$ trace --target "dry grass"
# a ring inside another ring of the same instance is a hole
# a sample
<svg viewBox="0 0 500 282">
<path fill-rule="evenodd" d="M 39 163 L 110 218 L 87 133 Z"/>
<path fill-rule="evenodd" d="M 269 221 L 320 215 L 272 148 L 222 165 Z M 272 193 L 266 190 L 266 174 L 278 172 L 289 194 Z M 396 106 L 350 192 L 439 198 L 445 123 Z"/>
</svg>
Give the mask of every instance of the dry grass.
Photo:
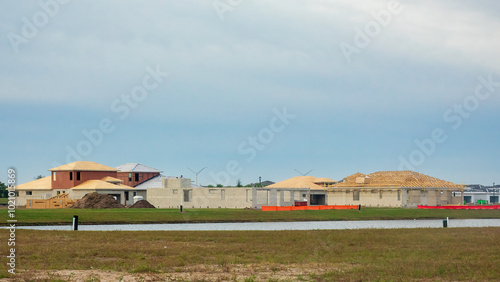
<svg viewBox="0 0 500 282">
<path fill-rule="evenodd" d="M 32 225 L 71 224 L 73 215 L 78 215 L 81 224 L 90 224 L 157 223 L 177 223 L 200 222 L 272 222 L 350 220 L 404 219 L 442 219 L 448 217 L 452 219 L 500 218 L 500 210 L 446 210 L 387 208 L 364 208 L 360 211 L 356 210 L 333 210 L 297 211 L 263 212 L 259 210 L 229 209 L 187 209 L 182 214 L 176 209 L 32 209 L 16 209 L 16 217 L 19 225 Z M 8 219 L 8 212 L 0 212 L 0 225 L 5 225 Z"/>
<path fill-rule="evenodd" d="M 86 281 L 89 275 L 94 275 L 96 280 L 106 280 L 102 274 L 128 277 L 132 280 L 197 280 L 201 281 L 224 280 L 252 281 L 273 280 L 393 280 L 497 280 L 500 275 L 500 247 L 498 243 L 500 228 L 451 228 L 445 229 L 344 230 L 322 231 L 261 231 L 187 232 L 93 232 L 17 230 L 17 238 L 18 278 L 37 277 L 43 280 L 69 279 L 70 274 L 80 273 Z M 1 244 L 2 253 L 7 253 L 7 244 Z M 2 237 L 6 239 L 7 231 L 1 230 Z M 0 275 L 8 276 L 5 268 Z"/>
</svg>

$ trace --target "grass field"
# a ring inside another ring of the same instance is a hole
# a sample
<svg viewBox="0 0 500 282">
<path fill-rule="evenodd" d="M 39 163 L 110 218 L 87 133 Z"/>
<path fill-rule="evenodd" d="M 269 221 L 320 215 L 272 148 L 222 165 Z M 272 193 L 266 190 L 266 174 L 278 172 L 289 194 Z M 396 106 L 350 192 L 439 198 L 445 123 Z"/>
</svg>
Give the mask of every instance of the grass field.
<svg viewBox="0 0 500 282">
<path fill-rule="evenodd" d="M 70 224 L 73 215 L 78 215 L 81 224 L 132 223 L 176 223 L 199 222 L 254 222 L 303 221 L 352 220 L 401 219 L 440 219 L 448 217 L 455 219 L 500 218 L 500 210 L 436 210 L 392 208 L 364 208 L 360 211 L 356 210 L 327 210 L 264 212 L 257 210 L 231 209 L 186 209 L 182 214 L 176 209 L 51 209 L 41 209 L 37 210 L 27 209 L 16 209 L 16 217 L 19 225 Z M 0 225 L 6 225 L 8 214 L 6 209 L 0 211 Z"/>
<path fill-rule="evenodd" d="M 444 228 L 440 229 L 296 231 L 266 231 L 182 232 L 114 232 L 50 231 L 16 230 L 17 279 L 67 280 L 80 277 L 84 281 L 135 279 L 139 281 L 172 279 L 189 281 L 198 280 L 276 281 L 387 280 L 407 281 L 412 280 L 438 280 L 497 281 L 500 276 L 500 247 L 498 243 L 500 228 Z M 1 238 L 7 238 L 8 230 L 0 230 Z M 0 246 L 3 255 L 7 253 L 7 243 Z M 6 270 L 2 268 L 1 277 L 10 277 Z"/>
<path fill-rule="evenodd" d="M 0 198 L 0 204 L 7 204 L 8 202 L 8 198 Z"/>
</svg>

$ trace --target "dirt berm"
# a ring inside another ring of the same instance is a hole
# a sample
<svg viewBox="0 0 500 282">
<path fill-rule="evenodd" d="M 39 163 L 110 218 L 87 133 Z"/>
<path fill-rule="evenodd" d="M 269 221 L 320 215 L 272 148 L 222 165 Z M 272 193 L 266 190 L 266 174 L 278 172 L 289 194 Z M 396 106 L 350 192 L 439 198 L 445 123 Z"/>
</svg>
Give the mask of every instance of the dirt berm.
<svg viewBox="0 0 500 282">
<path fill-rule="evenodd" d="M 141 200 L 137 202 L 131 206 L 129 207 L 132 208 L 154 208 L 156 207 L 151 204 L 146 200 Z"/>
<path fill-rule="evenodd" d="M 86 195 L 81 199 L 71 206 L 71 208 L 95 209 L 102 209 L 119 208 L 123 208 L 126 206 L 121 205 L 113 196 L 104 194 L 100 194 L 96 192 L 86 194 Z"/>
</svg>

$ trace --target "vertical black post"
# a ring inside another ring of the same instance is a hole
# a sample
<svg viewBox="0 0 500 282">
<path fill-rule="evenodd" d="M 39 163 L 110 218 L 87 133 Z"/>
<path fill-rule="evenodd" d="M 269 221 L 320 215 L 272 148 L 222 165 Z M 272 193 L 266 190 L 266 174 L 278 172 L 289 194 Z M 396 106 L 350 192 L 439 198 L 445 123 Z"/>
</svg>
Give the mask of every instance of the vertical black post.
<svg viewBox="0 0 500 282">
<path fill-rule="evenodd" d="M 73 217 L 73 230 L 78 230 L 78 216 L 76 215 L 74 216 Z"/>
<path fill-rule="evenodd" d="M 361 210 L 361 205 L 358 205 L 358 210 Z"/>
<path fill-rule="evenodd" d="M 443 228 L 447 228 L 448 226 L 448 221 L 449 220 L 445 219 L 443 221 Z"/>
<path fill-rule="evenodd" d="M 183 212 L 183 207 L 184 206 L 180 205 L 180 212 Z"/>
</svg>

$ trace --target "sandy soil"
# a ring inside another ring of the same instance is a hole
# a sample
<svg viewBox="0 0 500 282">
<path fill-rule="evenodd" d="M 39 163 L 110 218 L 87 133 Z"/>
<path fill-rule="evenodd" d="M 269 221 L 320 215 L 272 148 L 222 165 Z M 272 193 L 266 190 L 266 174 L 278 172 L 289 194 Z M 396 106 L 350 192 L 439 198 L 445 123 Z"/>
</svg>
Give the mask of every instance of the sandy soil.
<svg viewBox="0 0 500 282">
<path fill-rule="evenodd" d="M 349 266 L 345 265 L 304 264 L 286 265 L 267 265 L 256 265 L 204 265 L 176 268 L 164 273 L 136 273 L 120 272 L 101 270 L 65 270 L 27 271 L 23 273 L 17 273 L 14 277 L 7 279 L 0 279 L 0 281 L 52 281 L 56 280 L 69 281 L 179 281 L 267 281 L 271 280 L 278 281 L 314 281 L 317 276 L 327 272 L 342 272 Z"/>
</svg>

